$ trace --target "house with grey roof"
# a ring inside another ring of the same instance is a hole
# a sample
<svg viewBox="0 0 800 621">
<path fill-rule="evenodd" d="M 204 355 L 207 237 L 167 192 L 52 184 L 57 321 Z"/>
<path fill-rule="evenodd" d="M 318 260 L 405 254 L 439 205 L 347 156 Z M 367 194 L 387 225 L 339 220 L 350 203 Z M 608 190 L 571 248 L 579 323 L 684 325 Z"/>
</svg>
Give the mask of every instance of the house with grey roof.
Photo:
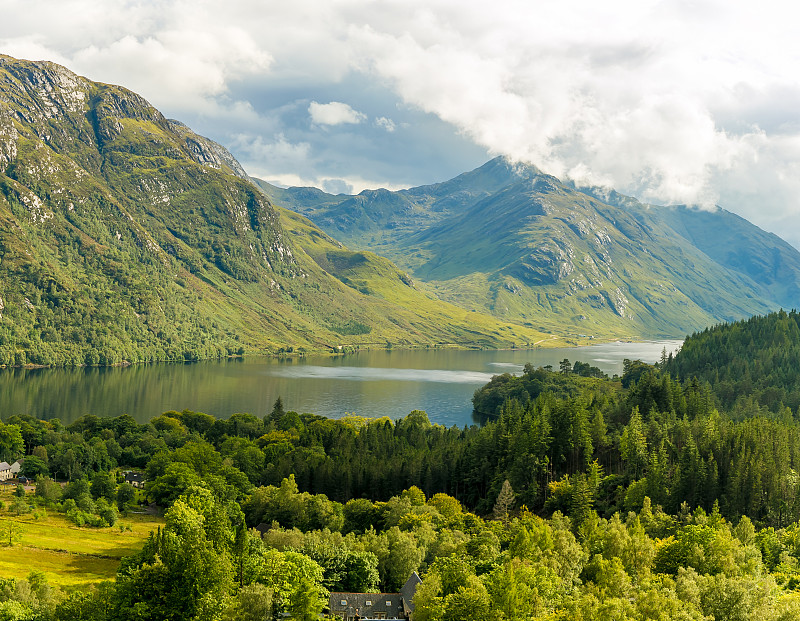
<svg viewBox="0 0 800 621">
<path fill-rule="evenodd" d="M 129 484 L 138 489 L 144 488 L 144 473 L 128 470 L 123 472 L 125 482 Z"/>
<path fill-rule="evenodd" d="M 346 621 L 363 621 L 375 619 L 384 620 L 411 620 L 414 608 L 413 599 L 417 586 L 422 582 L 416 572 L 413 572 L 399 593 L 354 593 L 332 592 L 329 599 L 329 610 L 331 615 Z"/>
<path fill-rule="evenodd" d="M 7 481 L 15 476 L 12 470 L 12 466 L 3 460 L 0 464 L 0 481 Z"/>
</svg>

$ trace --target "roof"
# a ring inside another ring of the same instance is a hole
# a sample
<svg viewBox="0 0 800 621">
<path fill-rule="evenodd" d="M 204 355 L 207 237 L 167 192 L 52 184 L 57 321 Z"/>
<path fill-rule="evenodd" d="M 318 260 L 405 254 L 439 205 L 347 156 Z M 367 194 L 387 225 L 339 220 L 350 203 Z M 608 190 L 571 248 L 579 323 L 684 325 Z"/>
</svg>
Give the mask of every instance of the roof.
<svg viewBox="0 0 800 621">
<path fill-rule="evenodd" d="M 11 465 L 4 461 L 2 462 L 0 462 L 0 471 L 5 470 L 9 470 L 11 469 Z"/>
<path fill-rule="evenodd" d="M 386 618 L 407 618 L 414 609 L 413 599 L 417 586 L 422 582 L 416 571 L 412 573 L 399 593 L 360 593 L 330 592 L 329 607 L 331 612 L 358 611 L 360 617 L 369 619 L 378 616 L 374 613 L 386 613 Z"/>
<path fill-rule="evenodd" d="M 400 592 L 409 613 L 414 611 L 413 597 L 415 593 L 417 586 L 422 583 L 422 581 L 416 572 L 412 572 L 409 578 L 401 589 Z"/>
<path fill-rule="evenodd" d="M 346 596 L 363 595 L 375 597 L 382 596 L 396 596 L 400 594 L 397 592 L 390 593 L 386 592 L 374 593 L 365 593 L 343 592 L 330 592 L 331 595 L 342 595 Z"/>
<path fill-rule="evenodd" d="M 329 607 L 331 612 L 343 612 L 347 611 L 351 613 L 358 611 L 359 616 L 363 618 L 376 618 L 377 613 L 383 613 L 386 618 L 403 618 L 405 610 L 403 598 L 399 593 L 358 593 L 330 592 Z"/>
</svg>

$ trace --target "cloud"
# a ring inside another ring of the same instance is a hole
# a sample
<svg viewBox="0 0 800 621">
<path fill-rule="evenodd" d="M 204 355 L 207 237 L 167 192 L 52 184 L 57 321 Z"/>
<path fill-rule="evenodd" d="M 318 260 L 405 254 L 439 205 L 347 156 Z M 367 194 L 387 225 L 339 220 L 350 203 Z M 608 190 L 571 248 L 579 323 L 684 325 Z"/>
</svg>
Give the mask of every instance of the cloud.
<svg viewBox="0 0 800 621">
<path fill-rule="evenodd" d="M 210 2 L 159 1 L 144 3 L 115 0 L 98 3 L 81 0 L 39 1 L 26 4 L 12 1 L 0 27 L 0 50 L 25 58 L 54 60 L 91 79 L 120 84 L 141 94 L 158 107 L 176 111 L 215 114 L 226 108 L 243 104 L 226 100 L 229 83 L 237 79 L 267 72 L 273 60 L 245 25 L 232 23 L 217 14 Z"/>
<path fill-rule="evenodd" d="M 384 187 L 393 190 L 401 189 L 408 185 L 387 183 L 382 180 L 366 177 L 356 174 L 334 177 L 319 174 L 318 170 L 326 168 L 320 164 L 321 156 L 312 152 L 312 145 L 305 141 L 294 142 L 281 133 L 268 140 L 259 135 L 247 134 L 238 134 L 230 138 L 231 147 L 249 174 L 282 187 L 299 186 L 317 187 L 334 194 L 359 192 L 367 188 Z"/>
<path fill-rule="evenodd" d="M 359 68 L 388 83 L 408 103 L 435 114 L 490 151 L 537 164 L 550 172 L 587 184 L 606 184 L 653 202 L 691 203 L 709 207 L 721 201 L 761 223 L 798 209 L 792 176 L 780 171 L 799 161 L 783 144 L 782 136 L 800 136 L 800 120 L 795 106 L 778 104 L 779 100 L 797 101 L 800 85 L 795 69 L 800 47 L 782 18 L 780 3 L 769 2 L 757 9 L 742 1 L 722 6 L 713 2 L 685 3 L 605 3 L 574 2 L 546 5 L 506 1 L 485 12 L 476 3 L 454 4 L 413 1 L 386 8 L 379 17 L 351 24 L 348 37 L 361 52 Z M 747 205 L 758 197 L 731 190 L 730 179 L 741 179 L 733 187 L 756 184 L 766 199 L 754 210 Z M 753 166 L 768 160 L 778 167 Z"/>
<path fill-rule="evenodd" d="M 321 104 L 313 100 L 309 106 L 308 111 L 313 123 L 320 125 L 326 125 L 333 126 L 345 124 L 358 124 L 367 119 L 366 115 L 353 109 L 352 107 L 345 103 L 339 102 L 331 102 L 327 104 Z"/>
<path fill-rule="evenodd" d="M 165 112 L 211 134 L 261 171 L 317 182 L 342 179 L 356 188 L 368 181 L 387 186 L 434 182 L 454 172 L 437 162 L 469 162 L 486 151 L 533 163 L 549 172 L 587 184 L 606 184 L 649 201 L 721 205 L 800 243 L 800 189 L 798 185 L 800 126 L 800 43 L 783 1 L 764 0 L 756 5 L 745 0 L 641 1 L 534 3 L 523 0 L 478 1 L 412 0 L 263 3 L 256 0 L 152 0 L 144 3 L 127 0 L 1 0 L 0 52 L 57 61 L 92 79 L 123 84 L 137 91 Z M 310 131 L 309 116 L 315 127 L 337 127 L 335 132 Z M 469 142 L 477 146 L 466 160 L 461 153 Z"/>
<path fill-rule="evenodd" d="M 248 171 L 252 172 L 254 168 L 260 171 L 271 168 L 280 171 L 291 171 L 300 175 L 308 173 L 308 163 L 311 148 L 309 143 L 305 142 L 294 143 L 290 141 L 282 134 L 275 135 L 271 141 L 265 140 L 263 136 L 243 134 L 238 134 L 232 138 L 232 146 L 244 161 L 250 164 Z"/>
<path fill-rule="evenodd" d="M 395 122 L 390 119 L 386 117 L 379 117 L 375 119 L 375 124 L 379 127 L 390 133 L 394 132 L 396 130 L 396 126 Z"/>
<path fill-rule="evenodd" d="M 331 194 L 352 194 L 354 189 L 352 184 L 343 179 L 323 179 L 321 189 Z"/>
</svg>

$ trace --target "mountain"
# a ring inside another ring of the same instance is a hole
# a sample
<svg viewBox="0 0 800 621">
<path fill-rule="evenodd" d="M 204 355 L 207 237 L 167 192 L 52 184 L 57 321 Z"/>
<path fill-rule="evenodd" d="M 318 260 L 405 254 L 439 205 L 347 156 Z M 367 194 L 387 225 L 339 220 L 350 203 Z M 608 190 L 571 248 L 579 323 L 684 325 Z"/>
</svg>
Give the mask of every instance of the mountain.
<svg viewBox="0 0 800 621">
<path fill-rule="evenodd" d="M 0 364 L 114 364 L 129 361 L 193 359 L 241 353 L 339 349 L 350 346 L 423 345 L 511 346 L 545 338 L 539 332 L 438 301 L 387 260 L 367 251 L 352 252 L 301 217 L 271 204 L 228 151 L 176 121 L 169 120 L 138 95 L 121 87 L 92 82 L 52 63 L 23 61 L 0 55 Z"/>
<path fill-rule="evenodd" d="M 715 211 L 646 205 L 628 197 L 602 189 L 579 189 L 531 166 L 510 163 L 498 157 L 483 166 L 443 183 L 399 191 L 373 190 L 354 196 L 333 196 L 308 188 L 279 189 L 259 181 L 260 187 L 277 202 L 302 213 L 326 231 L 354 248 L 369 249 L 386 256 L 452 303 L 554 333 L 618 337 L 678 337 L 705 326 L 799 304 L 800 298 L 800 253 L 783 240 L 720 208 Z"/>
</svg>

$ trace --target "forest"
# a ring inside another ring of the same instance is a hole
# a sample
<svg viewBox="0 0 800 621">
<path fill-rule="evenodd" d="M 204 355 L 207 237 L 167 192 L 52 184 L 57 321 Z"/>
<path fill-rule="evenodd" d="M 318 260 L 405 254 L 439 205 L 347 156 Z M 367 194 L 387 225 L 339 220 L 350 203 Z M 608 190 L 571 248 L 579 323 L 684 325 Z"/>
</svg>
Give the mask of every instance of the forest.
<svg viewBox="0 0 800 621">
<path fill-rule="evenodd" d="M 690 336 L 675 357 L 665 354 L 656 365 L 626 360 L 621 377 L 608 378 L 585 363 L 565 361 L 557 369 L 526 366 L 521 375 L 500 374 L 476 392 L 472 403 L 484 425 L 461 428 L 431 424 L 426 413 L 418 410 L 397 421 L 349 416 L 336 420 L 285 410 L 279 397 L 266 415 L 236 414 L 224 420 L 191 410 L 165 412 L 142 426 L 129 417 L 85 416 L 69 426 L 24 415 L 9 416 L 0 426 L 0 462 L 25 457 L 23 473 L 36 482 L 35 492 L 20 491 L 5 512 L 18 513 L 46 507 L 87 528 L 108 526 L 137 503 L 153 503 L 165 511 L 165 526 L 152 533 L 141 552 L 123 560 L 115 580 L 86 591 L 61 592 L 36 575 L 0 581 L 0 619 L 87 620 L 146 619 L 314 619 L 325 613 L 329 591 L 393 592 L 416 570 L 423 579 L 415 597 L 414 621 L 610 619 L 787 620 L 800 618 L 800 388 L 795 370 L 800 368 L 800 315 L 782 312 L 712 328 Z M 145 491 L 135 491 L 119 474 L 124 468 L 144 473 Z M 69 481 L 63 490 L 53 479 Z"/>
</svg>

